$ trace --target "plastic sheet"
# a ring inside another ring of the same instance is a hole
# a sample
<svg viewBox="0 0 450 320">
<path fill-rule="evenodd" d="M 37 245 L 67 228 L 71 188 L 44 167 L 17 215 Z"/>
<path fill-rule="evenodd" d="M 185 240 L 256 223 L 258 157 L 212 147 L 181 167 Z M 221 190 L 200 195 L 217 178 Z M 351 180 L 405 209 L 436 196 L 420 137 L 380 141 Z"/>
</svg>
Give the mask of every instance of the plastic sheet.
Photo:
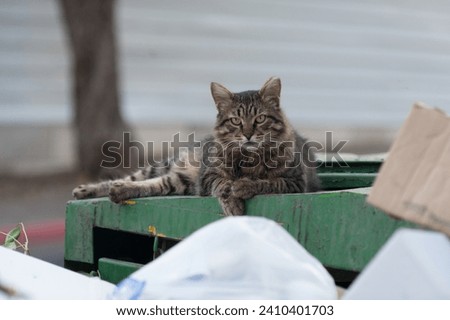
<svg viewBox="0 0 450 320">
<path fill-rule="evenodd" d="M 332 278 L 318 260 L 312 256 L 285 230 L 275 222 L 261 217 L 231 217 L 219 220 L 197 231 L 154 261 L 134 273 L 118 285 L 111 298 L 120 299 L 284 299 L 335 299 L 337 295 L 335 284 Z"/>
</svg>

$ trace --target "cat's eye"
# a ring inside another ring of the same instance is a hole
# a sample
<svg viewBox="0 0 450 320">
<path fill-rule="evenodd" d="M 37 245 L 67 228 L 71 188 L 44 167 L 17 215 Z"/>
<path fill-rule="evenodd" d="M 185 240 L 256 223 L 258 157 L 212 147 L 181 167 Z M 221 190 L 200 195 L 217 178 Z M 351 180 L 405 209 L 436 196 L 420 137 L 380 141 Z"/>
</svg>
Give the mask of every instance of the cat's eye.
<svg viewBox="0 0 450 320">
<path fill-rule="evenodd" d="M 230 117 L 230 121 L 233 125 L 237 126 L 241 124 L 241 119 L 237 117 L 232 117 L 231 119 Z"/>
<path fill-rule="evenodd" d="M 262 114 L 260 115 L 255 118 L 255 122 L 259 124 L 263 123 L 266 119 L 266 115 Z"/>
</svg>

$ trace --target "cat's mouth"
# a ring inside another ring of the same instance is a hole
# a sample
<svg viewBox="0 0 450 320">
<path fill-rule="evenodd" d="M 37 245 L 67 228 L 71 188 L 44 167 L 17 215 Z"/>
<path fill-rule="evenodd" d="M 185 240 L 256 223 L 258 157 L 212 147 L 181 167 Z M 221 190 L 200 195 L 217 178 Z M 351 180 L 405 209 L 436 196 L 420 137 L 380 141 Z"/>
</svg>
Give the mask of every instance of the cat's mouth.
<svg viewBox="0 0 450 320">
<path fill-rule="evenodd" d="M 252 141 L 247 141 L 245 142 L 240 144 L 241 148 L 247 150 L 251 151 L 253 150 L 257 150 L 259 148 L 260 144 L 258 142 Z"/>
</svg>

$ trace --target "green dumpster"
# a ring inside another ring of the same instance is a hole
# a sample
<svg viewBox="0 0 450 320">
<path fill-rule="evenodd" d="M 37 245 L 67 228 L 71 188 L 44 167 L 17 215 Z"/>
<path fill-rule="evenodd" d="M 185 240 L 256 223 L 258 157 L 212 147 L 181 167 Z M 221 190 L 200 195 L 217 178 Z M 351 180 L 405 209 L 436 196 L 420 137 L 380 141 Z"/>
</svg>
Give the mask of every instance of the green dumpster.
<svg viewBox="0 0 450 320">
<path fill-rule="evenodd" d="M 315 193 L 270 195 L 260 195 L 246 201 L 246 214 L 252 216 L 264 216 L 277 222 L 285 229 L 329 270 L 338 284 L 344 285 L 349 284 L 366 265 L 397 228 L 404 227 L 418 228 L 415 224 L 392 218 L 366 203 L 366 198 L 382 162 L 380 158 L 356 157 L 345 161 L 323 160 L 318 170 L 324 192 Z M 181 240 L 200 228 L 223 217 L 217 199 L 212 197 L 178 196 L 134 199 L 120 205 L 113 203 L 106 198 L 70 201 L 66 210 L 65 267 L 76 271 L 91 272 L 98 272 L 103 279 L 116 283 L 143 265 L 151 261 Z"/>
</svg>

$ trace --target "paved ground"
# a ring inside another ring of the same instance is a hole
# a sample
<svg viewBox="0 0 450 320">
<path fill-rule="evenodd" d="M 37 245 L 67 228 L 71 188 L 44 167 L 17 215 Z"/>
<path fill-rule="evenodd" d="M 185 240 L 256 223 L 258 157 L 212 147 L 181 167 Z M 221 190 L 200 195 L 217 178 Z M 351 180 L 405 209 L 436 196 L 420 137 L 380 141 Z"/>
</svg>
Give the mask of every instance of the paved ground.
<svg viewBox="0 0 450 320">
<path fill-rule="evenodd" d="M 0 180 L 0 231 L 7 231 L 19 222 L 23 222 L 29 236 L 29 245 L 31 255 L 39 258 L 63 266 L 64 239 L 64 228 L 65 206 L 67 201 L 71 199 L 71 191 L 77 183 L 77 177 L 73 174 L 60 174 L 41 177 L 2 177 Z"/>
</svg>

